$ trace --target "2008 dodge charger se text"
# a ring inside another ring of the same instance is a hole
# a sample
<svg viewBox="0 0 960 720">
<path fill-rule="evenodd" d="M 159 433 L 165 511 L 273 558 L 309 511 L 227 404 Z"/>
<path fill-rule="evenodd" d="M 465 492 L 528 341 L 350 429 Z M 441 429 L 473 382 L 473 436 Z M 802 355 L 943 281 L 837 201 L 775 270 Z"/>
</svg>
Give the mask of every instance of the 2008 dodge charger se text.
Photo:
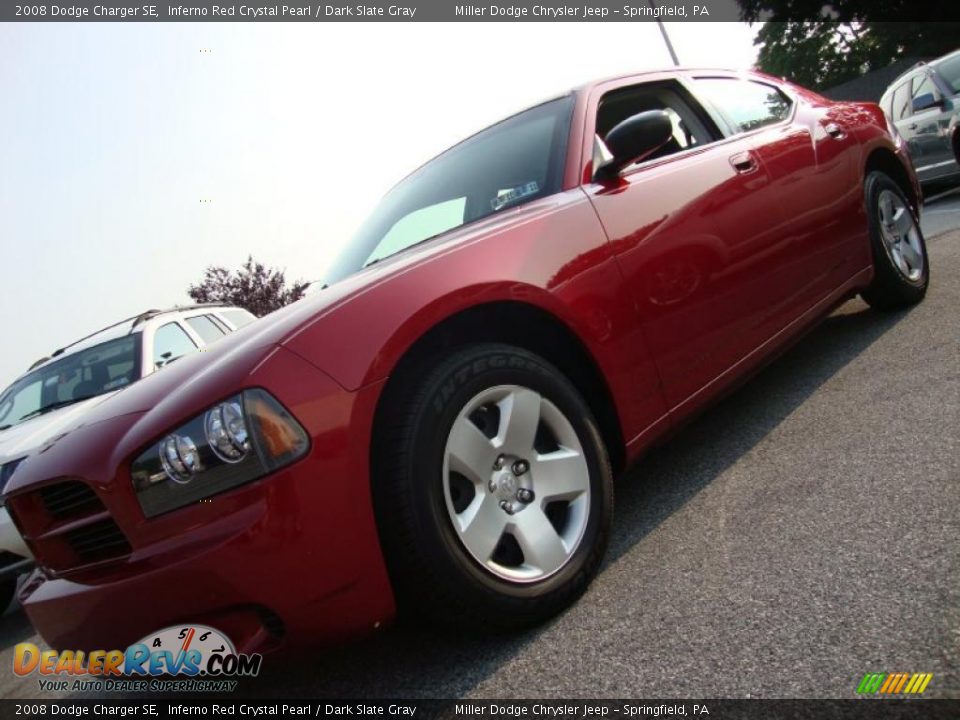
<svg viewBox="0 0 960 720">
<path fill-rule="evenodd" d="M 437 623 L 503 630 L 541 621 L 578 598 L 597 571 L 608 539 L 614 475 L 673 427 L 789 344 L 840 303 L 859 293 L 877 310 L 901 309 L 923 299 L 928 280 L 927 256 L 918 221 L 922 195 L 901 141 L 876 105 L 832 102 L 796 86 L 754 73 L 677 70 L 600 81 L 526 110 L 466 140 L 420 168 L 391 190 L 332 266 L 325 289 L 240 330 L 216 345 L 120 392 L 17 469 L 6 487 L 7 505 L 39 564 L 19 595 L 37 630 L 55 648 L 124 647 L 149 632 L 179 622 L 205 622 L 224 631 L 243 652 L 339 640 L 388 621 L 399 611 Z"/>
</svg>

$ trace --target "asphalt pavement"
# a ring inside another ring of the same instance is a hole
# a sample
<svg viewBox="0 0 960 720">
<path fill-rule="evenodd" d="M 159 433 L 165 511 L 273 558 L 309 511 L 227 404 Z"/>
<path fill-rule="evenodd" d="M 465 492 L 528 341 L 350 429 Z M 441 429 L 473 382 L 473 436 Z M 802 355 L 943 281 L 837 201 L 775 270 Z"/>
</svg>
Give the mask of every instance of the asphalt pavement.
<svg viewBox="0 0 960 720">
<path fill-rule="evenodd" d="M 933 672 L 926 696 L 960 698 L 960 249 L 960 223 L 960 195 L 930 202 L 924 217 L 933 275 L 926 302 L 907 312 L 889 315 L 872 312 L 859 299 L 847 303 L 774 364 L 643 460 L 619 481 L 611 546 L 605 566 L 582 601 L 547 625 L 521 635 L 483 638 L 445 636 L 403 625 L 344 648 L 299 658 L 269 657 L 260 678 L 242 682 L 237 696 L 373 698 L 666 697 L 851 697 L 865 672 Z M 17 679 L 10 670 L 14 643 L 39 642 L 21 611 L 13 608 L 0 619 L 0 697 L 40 697 L 36 679 Z"/>
<path fill-rule="evenodd" d="M 921 214 L 921 227 L 927 236 L 934 236 L 956 227 L 960 224 L 960 186 L 950 188 L 941 187 L 930 193 L 926 200 L 924 209 Z"/>
</svg>

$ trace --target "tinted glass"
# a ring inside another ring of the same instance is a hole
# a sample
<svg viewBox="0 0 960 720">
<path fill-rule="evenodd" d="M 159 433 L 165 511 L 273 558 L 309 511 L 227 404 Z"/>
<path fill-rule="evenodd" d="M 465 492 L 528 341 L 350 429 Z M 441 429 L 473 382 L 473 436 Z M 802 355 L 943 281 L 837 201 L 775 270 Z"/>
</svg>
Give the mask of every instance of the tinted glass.
<svg viewBox="0 0 960 720">
<path fill-rule="evenodd" d="M 12 425 L 49 409 L 121 388 L 139 378 L 139 335 L 128 335 L 62 357 L 39 368 L 13 383 L 0 397 L 0 427 Z"/>
<path fill-rule="evenodd" d="M 927 94 L 935 94 L 935 87 L 932 79 L 927 75 L 916 77 L 912 82 L 913 91 L 912 93 L 912 97 L 916 98 L 917 96 Z"/>
<path fill-rule="evenodd" d="M 761 83 L 728 78 L 702 78 L 696 80 L 696 90 L 725 115 L 741 133 L 783 121 L 789 116 L 792 104 L 789 98 L 775 87 Z"/>
<path fill-rule="evenodd" d="M 432 160 L 393 188 L 381 202 L 332 266 L 326 279 L 328 283 L 341 279 L 371 263 L 417 244 L 446 231 L 557 192 L 560 185 L 573 98 L 565 97 L 528 110 L 485 130 Z"/>
<path fill-rule="evenodd" d="M 207 316 L 197 316 L 186 319 L 187 324 L 198 334 L 205 344 L 209 345 L 222 337 L 226 333 Z"/>
<path fill-rule="evenodd" d="M 154 349 L 153 358 L 154 366 L 158 368 L 170 363 L 182 356 L 196 351 L 197 347 L 186 332 L 176 323 L 168 323 L 157 330 L 154 337 Z"/>
</svg>

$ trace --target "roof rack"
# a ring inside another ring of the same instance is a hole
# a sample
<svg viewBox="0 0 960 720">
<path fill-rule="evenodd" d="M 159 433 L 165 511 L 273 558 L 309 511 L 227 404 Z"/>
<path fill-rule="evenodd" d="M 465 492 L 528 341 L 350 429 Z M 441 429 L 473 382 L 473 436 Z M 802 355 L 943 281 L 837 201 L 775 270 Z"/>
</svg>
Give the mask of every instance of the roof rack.
<svg viewBox="0 0 960 720">
<path fill-rule="evenodd" d="M 68 349 L 81 343 L 101 333 L 129 322 L 131 323 L 130 332 L 148 320 L 167 313 L 196 309 L 214 307 L 230 307 L 229 303 L 217 302 L 186 305 L 180 305 L 165 309 L 151 309 L 111 324 L 81 338 L 56 350 L 50 355 L 50 359 L 60 356 Z"/>
<path fill-rule="evenodd" d="M 219 307 L 231 307 L 230 303 L 220 302 L 212 302 L 208 303 L 200 303 L 188 305 L 179 305 L 166 309 L 151 309 L 133 318 L 132 330 L 146 321 L 163 314 L 175 312 L 206 308 Z"/>
</svg>

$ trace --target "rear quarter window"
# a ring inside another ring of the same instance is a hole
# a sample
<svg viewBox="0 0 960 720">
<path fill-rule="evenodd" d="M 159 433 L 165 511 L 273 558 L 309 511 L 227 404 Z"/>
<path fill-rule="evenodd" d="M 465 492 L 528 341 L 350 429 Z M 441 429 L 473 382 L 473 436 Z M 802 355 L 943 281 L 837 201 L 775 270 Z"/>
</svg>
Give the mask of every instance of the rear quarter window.
<svg viewBox="0 0 960 720">
<path fill-rule="evenodd" d="M 191 317 L 186 319 L 187 324 L 193 329 L 205 344 L 209 345 L 224 336 L 224 332 L 208 315 Z"/>
<path fill-rule="evenodd" d="M 255 321 L 257 317 L 246 310 L 238 308 L 219 310 L 218 315 L 226 320 L 236 329 L 238 329 Z"/>
</svg>

